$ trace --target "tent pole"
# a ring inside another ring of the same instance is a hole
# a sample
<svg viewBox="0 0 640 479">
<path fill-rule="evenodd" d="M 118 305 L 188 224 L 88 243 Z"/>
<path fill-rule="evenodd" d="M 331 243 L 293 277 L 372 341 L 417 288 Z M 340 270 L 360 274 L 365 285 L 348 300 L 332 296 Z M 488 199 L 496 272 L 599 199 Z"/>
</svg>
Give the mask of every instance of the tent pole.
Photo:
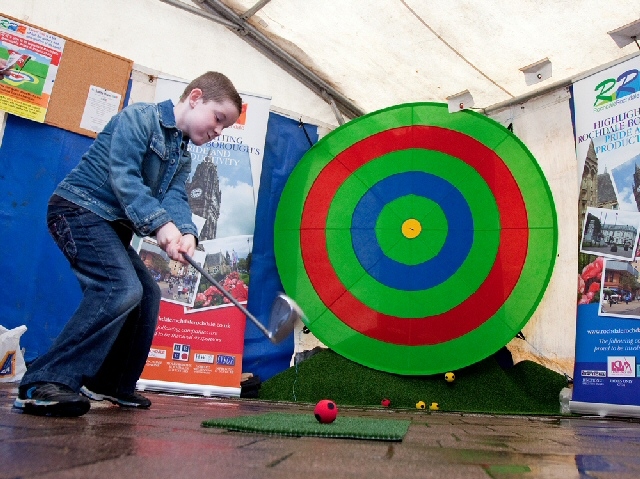
<svg viewBox="0 0 640 479">
<path fill-rule="evenodd" d="M 238 25 L 219 16 L 208 12 L 207 11 L 190 6 L 178 0 L 159 0 L 162 2 L 184 10 L 191 13 L 205 18 L 235 30 L 239 30 L 241 29 Z"/>
</svg>

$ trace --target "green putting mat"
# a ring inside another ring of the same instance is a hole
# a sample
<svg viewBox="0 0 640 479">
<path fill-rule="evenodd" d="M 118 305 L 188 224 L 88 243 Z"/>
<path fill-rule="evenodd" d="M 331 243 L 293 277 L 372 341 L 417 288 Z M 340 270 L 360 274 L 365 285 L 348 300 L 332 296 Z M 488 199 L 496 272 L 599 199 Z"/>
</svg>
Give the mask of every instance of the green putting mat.
<svg viewBox="0 0 640 479">
<path fill-rule="evenodd" d="M 253 432 L 272 435 L 291 436 L 299 437 L 304 436 L 395 441 L 401 441 L 408 430 L 410 421 L 351 417 L 338 417 L 334 422 L 327 424 L 322 424 L 317 421 L 312 413 L 305 414 L 267 413 L 258 415 L 252 415 L 229 418 L 213 419 L 202 422 L 202 426 L 228 429 L 232 431 Z"/>
</svg>

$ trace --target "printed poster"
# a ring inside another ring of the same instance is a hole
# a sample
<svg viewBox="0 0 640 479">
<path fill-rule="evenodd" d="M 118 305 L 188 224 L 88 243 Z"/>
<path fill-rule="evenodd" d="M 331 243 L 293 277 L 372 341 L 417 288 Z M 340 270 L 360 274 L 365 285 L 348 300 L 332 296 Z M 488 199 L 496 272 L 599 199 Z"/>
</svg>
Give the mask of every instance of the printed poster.
<svg viewBox="0 0 640 479">
<path fill-rule="evenodd" d="M 64 39 L 31 26 L 0 16 L 0 109 L 14 115 L 40 122 L 44 122 L 51 93 L 65 43 Z"/>
<path fill-rule="evenodd" d="M 138 386 L 163 390 L 194 392 L 206 395 L 239 395 L 246 319 L 243 313 L 193 268 L 171 260 L 151 239 L 138 240 L 138 250 L 160 287 L 162 298 L 158 325 L 149 357 Z M 194 222 L 199 230 L 199 246 L 193 259 L 245 308 L 248 294 L 258 181 L 263 155 L 270 100 L 264 97 L 242 94 L 243 111 L 236 124 L 224 130 L 218 138 L 202 146 L 189 145 L 192 161 L 192 170 L 186 186 Z M 155 101 L 171 99 L 176 103 L 188 82 L 159 79 Z"/>
<path fill-rule="evenodd" d="M 640 416 L 640 297 L 638 235 L 640 224 L 640 55 L 577 81 L 572 88 L 574 123 L 580 187 L 579 210 L 581 223 L 578 274 L 576 354 L 573 397 L 570 406 L 572 412 Z"/>
</svg>

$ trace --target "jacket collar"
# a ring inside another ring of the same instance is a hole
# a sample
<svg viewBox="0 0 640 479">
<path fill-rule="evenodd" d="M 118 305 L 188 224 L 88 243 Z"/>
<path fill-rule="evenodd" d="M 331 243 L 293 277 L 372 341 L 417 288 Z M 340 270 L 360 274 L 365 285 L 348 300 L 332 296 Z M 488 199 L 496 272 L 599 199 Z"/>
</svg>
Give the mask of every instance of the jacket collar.
<svg viewBox="0 0 640 479">
<path fill-rule="evenodd" d="M 174 103 L 170 100 L 166 100 L 158 104 L 158 109 L 160 122 L 164 127 L 169 128 L 177 128 L 176 123 L 174 112 Z"/>
</svg>

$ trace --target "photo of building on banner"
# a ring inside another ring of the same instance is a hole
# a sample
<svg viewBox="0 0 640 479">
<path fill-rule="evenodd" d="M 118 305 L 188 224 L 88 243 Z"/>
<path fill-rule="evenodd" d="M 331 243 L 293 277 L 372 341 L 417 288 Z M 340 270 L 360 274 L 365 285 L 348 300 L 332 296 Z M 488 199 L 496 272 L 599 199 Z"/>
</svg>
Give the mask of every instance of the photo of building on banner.
<svg viewBox="0 0 640 479">
<path fill-rule="evenodd" d="M 44 122 L 50 97 L 65 43 L 64 39 L 25 24 L 0 16 L 0 109 L 14 115 L 39 122 Z"/>
<path fill-rule="evenodd" d="M 162 294 L 158 324 L 147 362 L 137 388 L 223 396 L 240 396 L 245 320 L 244 314 L 191 266 L 172 261 L 151 239 L 137 239 L 134 245 L 157 282 Z M 242 94 L 243 110 L 236 124 L 224 130 L 218 138 L 202 146 L 188 145 L 192 160 L 191 174 L 187 181 L 186 190 L 195 223 L 199 232 L 199 242 L 192 258 L 245 307 L 248 297 L 256 202 L 256 171 L 260 172 L 270 99 Z M 186 86 L 186 82 L 158 79 L 156 102 L 171 98 L 175 103 Z"/>
<path fill-rule="evenodd" d="M 579 200 L 579 255 L 577 291 L 576 354 L 573 395 L 570 407 L 572 412 L 605 415 L 640 416 L 640 256 L 638 248 L 640 221 L 640 57 L 635 57 L 580 80 L 572 86 L 572 97 L 578 170 Z"/>
</svg>

